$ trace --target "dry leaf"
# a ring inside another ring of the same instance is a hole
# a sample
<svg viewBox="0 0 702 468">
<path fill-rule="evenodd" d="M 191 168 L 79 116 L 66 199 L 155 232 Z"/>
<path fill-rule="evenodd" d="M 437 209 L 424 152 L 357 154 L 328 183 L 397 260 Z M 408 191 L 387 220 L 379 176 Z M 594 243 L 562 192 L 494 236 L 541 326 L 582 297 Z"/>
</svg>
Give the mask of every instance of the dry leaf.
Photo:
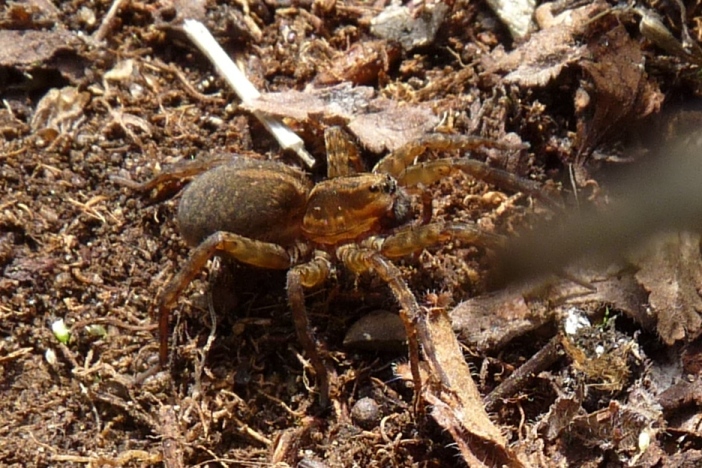
<svg viewBox="0 0 702 468">
<path fill-rule="evenodd" d="M 545 86 L 558 76 L 566 66 L 576 63 L 583 56 L 584 47 L 575 45 L 570 27 L 560 26 L 540 31 L 532 35 L 529 41 L 488 67 L 488 72 L 506 71 L 510 70 L 503 80 L 508 83 L 514 83 L 529 87 L 540 87 Z"/>
<path fill-rule="evenodd" d="M 55 31 L 26 31 L 0 30 L 0 66 L 11 67 L 16 67 L 24 70 L 37 67 L 47 62 L 60 52 L 72 51 L 82 43 L 76 36 L 68 31 L 59 29 Z"/>
<path fill-rule="evenodd" d="M 658 396 L 658 402 L 665 411 L 670 413 L 683 407 L 693 405 L 698 407 L 702 406 L 702 381 L 699 376 L 691 382 L 683 378 L 663 392 Z"/>
<path fill-rule="evenodd" d="M 83 42 L 70 32 L 62 29 L 58 29 L 50 31 L 37 31 L 29 30 L 25 31 L 5 30 L 0 29 L 0 67 L 14 70 L 18 73 L 5 74 L 4 78 L 0 80 L 0 91 L 9 86 L 16 87 L 34 87 L 45 88 L 47 80 L 55 80 L 55 71 L 59 72 L 63 78 L 73 83 L 84 76 L 86 64 L 84 60 L 78 55 L 77 50 L 83 47 Z"/>
<path fill-rule="evenodd" d="M 594 290 L 588 290 L 581 285 L 567 280 L 562 281 L 550 289 L 548 301 L 553 304 L 559 304 L 560 311 L 573 307 L 589 310 L 598 309 L 600 305 L 605 304 L 612 309 L 622 312 L 645 329 L 651 331 L 655 330 L 656 320 L 649 310 L 647 293 L 634 277 L 634 272 L 627 268 L 622 268 L 621 265 L 613 264 L 606 268 L 595 264 L 585 267 L 581 261 L 579 265 L 566 269 L 569 274 L 594 288 Z"/>
<path fill-rule="evenodd" d="M 560 395 L 551 406 L 548 411 L 536 425 L 537 431 L 543 434 L 548 441 L 552 441 L 559 437 L 564 430 L 566 430 L 571 423 L 573 418 L 579 414 L 584 412 L 581 405 L 584 397 L 584 385 L 579 385 L 576 389 L 576 391 L 566 395 Z"/>
<path fill-rule="evenodd" d="M 395 43 L 379 40 L 353 43 L 345 52 L 337 54 L 328 62 L 328 66 L 321 69 L 319 73 L 315 78 L 314 83 L 318 85 L 328 85 L 348 82 L 358 85 L 369 85 L 378 81 L 379 75 L 385 73 L 396 64 L 400 57 L 400 49 Z"/>
<path fill-rule="evenodd" d="M 603 5 L 596 2 L 580 8 L 566 11 L 557 18 L 552 17 L 550 11 L 550 4 L 543 5 L 536 10 L 540 17 L 548 16 L 548 20 L 541 19 L 542 30 L 531 35 L 528 41 L 522 44 L 513 51 L 505 55 L 499 49 L 483 58 L 483 65 L 488 73 L 507 72 L 504 81 L 528 87 L 541 87 L 546 85 L 558 76 L 567 66 L 577 63 L 583 56 L 585 52 L 585 47 L 577 45 L 574 36 L 581 33 L 587 19 L 603 9 Z"/>
<path fill-rule="evenodd" d="M 590 79 L 590 83 L 576 94 L 576 113 L 579 117 L 577 139 L 581 150 L 594 148 L 604 139 L 613 134 L 621 134 L 622 126 L 659 110 L 663 100 L 663 96 L 655 82 L 648 79 L 644 69 L 645 61 L 640 44 L 631 38 L 623 25 L 619 25 L 604 34 L 595 36 L 588 45 L 588 59 L 580 61 L 580 66 Z"/>
<path fill-rule="evenodd" d="M 685 231 L 664 233 L 656 236 L 647 244 L 632 255 L 632 262 L 641 268 L 636 274 L 636 278 L 649 293 L 649 302 L 658 320 L 657 331 L 665 343 L 671 345 L 680 340 L 691 340 L 699 335 L 702 322 L 702 300 L 698 291 L 702 284 L 702 258 L 700 254 L 700 234 Z"/>
<path fill-rule="evenodd" d="M 442 311 L 433 311 L 420 317 L 418 325 L 418 334 L 431 370 L 430 375 L 439 380 L 439 385 L 425 385 L 424 399 L 432 406 L 431 414 L 440 426 L 452 435 L 468 466 L 499 466 L 520 467 L 525 466 L 509 447 L 505 438 L 500 431 L 490 420 L 484 408 L 482 399 L 473 380 L 447 315 Z"/>
<path fill-rule="evenodd" d="M 524 296 L 524 288 L 509 288 L 495 293 L 470 299 L 457 305 L 449 314 L 455 331 L 459 336 L 462 342 L 475 347 L 479 352 L 483 352 L 502 347 L 513 339 L 538 328 L 553 318 L 553 311 L 549 311 L 543 301 L 527 301 Z"/>
<path fill-rule="evenodd" d="M 427 104 L 404 104 L 381 97 L 376 97 L 373 88 L 361 86 L 353 87 L 348 82 L 333 87 L 302 92 L 292 91 L 277 93 L 267 93 L 242 107 L 252 112 L 261 112 L 278 117 L 294 119 L 298 121 L 317 120 L 332 125 L 345 124 L 363 146 L 376 153 L 396 150 L 408 142 L 416 140 L 436 127 L 440 121 Z"/>
<path fill-rule="evenodd" d="M 419 139 L 435 128 L 439 121 L 428 106 L 416 104 L 412 105 L 402 105 L 386 99 L 377 99 L 377 103 L 382 105 L 377 112 L 357 115 L 348 124 L 349 129 L 365 147 L 376 153 L 396 150 L 408 143 Z"/>
<path fill-rule="evenodd" d="M 241 107 L 251 112 L 261 112 L 278 117 L 289 118 L 303 122 L 309 119 L 329 120 L 344 123 L 350 120 L 355 115 L 367 112 L 375 95 L 375 91 L 372 87 L 362 86 L 353 87 L 350 83 L 343 83 L 336 86 L 316 90 L 300 91 L 291 90 L 286 92 L 264 93 L 258 98 L 246 103 Z"/>
<path fill-rule="evenodd" d="M 603 139 L 622 130 L 620 126 L 658 111 L 664 98 L 654 81 L 649 79 L 644 70 L 645 61 L 640 43 L 633 40 L 621 24 L 610 25 L 606 19 L 592 23 L 590 19 L 607 8 L 606 4 L 595 2 L 583 7 L 566 11 L 554 19 L 550 14 L 550 9 L 545 5 L 539 8 L 539 16 L 549 18 L 541 20 L 542 30 L 532 35 L 529 40 L 510 53 L 502 56 L 498 50 L 482 60 L 487 73 L 507 72 L 504 81 L 528 87 L 544 87 L 559 76 L 566 67 L 579 66 L 589 79 L 575 94 L 575 107 L 578 118 L 578 145 L 581 151 L 596 147 Z M 592 38 L 586 45 L 581 45 L 579 37 L 584 35 Z"/>
<path fill-rule="evenodd" d="M 470 299 L 456 306 L 450 313 L 454 329 L 462 341 L 482 352 L 499 349 L 514 339 L 536 329 L 557 317 L 564 316 L 567 310 L 573 307 L 589 310 L 598 310 L 603 303 L 624 313 L 647 329 L 654 329 L 655 321 L 647 309 L 646 294 L 631 273 L 614 264 L 608 269 L 598 265 L 587 266 L 581 265 L 567 269 L 570 276 L 578 279 L 580 284 L 568 279 L 554 279 L 537 281 L 530 284 L 504 289 L 491 294 Z"/>
</svg>

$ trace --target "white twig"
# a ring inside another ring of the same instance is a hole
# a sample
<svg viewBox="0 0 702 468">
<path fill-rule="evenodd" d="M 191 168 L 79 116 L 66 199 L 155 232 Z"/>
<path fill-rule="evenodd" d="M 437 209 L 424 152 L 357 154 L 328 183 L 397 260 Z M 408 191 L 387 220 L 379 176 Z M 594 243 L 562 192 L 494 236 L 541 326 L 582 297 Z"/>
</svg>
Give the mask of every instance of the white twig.
<svg viewBox="0 0 702 468">
<path fill-rule="evenodd" d="M 183 25 L 184 30 L 189 39 L 208 57 L 222 77 L 226 80 L 235 92 L 244 103 L 248 103 L 259 97 L 260 93 L 220 46 L 204 24 L 196 20 L 186 19 Z M 273 135 L 279 143 L 283 149 L 290 149 L 296 152 L 308 167 L 314 167 L 315 159 L 305 150 L 303 141 L 288 127 L 283 123 L 275 118 L 258 112 L 253 113 Z"/>
<path fill-rule="evenodd" d="M 93 35 L 93 39 L 97 42 L 104 40 L 107 35 L 110 31 L 114 25 L 113 22 L 116 15 L 123 4 L 125 0 L 114 0 L 111 6 L 97 31 Z"/>
</svg>

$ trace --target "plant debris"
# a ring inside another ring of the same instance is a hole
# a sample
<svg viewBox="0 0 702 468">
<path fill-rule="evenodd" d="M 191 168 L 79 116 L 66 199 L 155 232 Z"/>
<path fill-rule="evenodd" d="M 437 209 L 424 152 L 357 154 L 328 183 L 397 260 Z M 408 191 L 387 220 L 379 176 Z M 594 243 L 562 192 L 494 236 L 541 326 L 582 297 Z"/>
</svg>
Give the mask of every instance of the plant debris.
<svg viewBox="0 0 702 468">
<path fill-rule="evenodd" d="M 636 254 L 635 262 L 639 269 L 636 274 L 636 278 L 649 293 L 649 303 L 658 319 L 657 330 L 663 341 L 670 345 L 680 340 L 691 341 L 699 336 L 702 323 L 702 297 L 700 297 L 700 285 L 702 281 L 702 267 L 700 251 L 700 234 L 684 232 L 663 233 L 655 237 Z"/>
<path fill-rule="evenodd" d="M 6 4 L 0 15 L 0 376 L 5 394 L 0 404 L 0 463 L 4 466 L 108 465 L 119 466 L 475 466 L 697 466 L 702 458 L 701 416 L 702 322 L 699 219 L 702 214 L 699 169 L 702 9 L 678 1 L 625 6 L 602 0 L 541 4 L 532 16 L 533 2 L 300 2 L 104 2 L 31 0 Z M 411 192 L 411 210 L 442 223 L 474 225 L 495 236 L 490 246 L 452 241 L 394 263 L 416 302 L 411 320 L 422 350 L 414 379 L 407 358 L 407 334 L 386 284 L 371 275 L 356 276 L 340 269 L 322 287 L 305 292 L 310 321 L 336 378 L 328 409 L 318 407 L 310 358 L 296 338 L 282 276 L 217 258 L 195 277 L 175 307 L 171 367 L 159 370 L 154 301 L 191 252 L 176 228 L 177 193 L 197 171 L 239 157 L 295 166 L 316 182 L 326 177 L 325 133 L 331 126 L 351 135 L 360 146 L 347 156 L 357 170 L 373 167 L 385 154 L 430 135 L 436 142 L 466 135 L 486 144 L 446 150 L 437 144 L 409 163 L 431 168 L 443 158 L 459 158 L 500 169 L 501 177 L 479 181 L 462 174 L 448 174 Z M 261 95 L 238 98 L 183 32 L 184 19 L 199 20 Z M 300 161 L 268 133 L 255 115 L 283 120 L 314 158 L 314 167 Z M 160 174 L 175 175 L 150 187 L 139 184 Z"/>
<path fill-rule="evenodd" d="M 371 21 L 371 33 L 390 42 L 398 42 L 406 52 L 416 48 L 427 46 L 432 43 L 448 12 L 449 7 L 441 2 L 435 4 L 425 4 L 415 11 L 411 11 L 409 7 L 391 4 L 382 12 Z"/>
<path fill-rule="evenodd" d="M 417 140 L 439 124 L 439 119 L 428 106 L 419 104 L 413 105 L 408 104 L 402 105 L 393 100 L 375 96 L 373 88 L 360 86 L 352 87 L 347 83 L 335 86 L 306 92 L 290 91 L 279 93 L 268 93 L 242 107 L 253 112 L 261 112 L 271 115 L 290 118 L 303 122 L 321 122 L 330 125 L 345 124 L 363 146 L 376 153 L 395 150 L 409 142 Z"/>
</svg>

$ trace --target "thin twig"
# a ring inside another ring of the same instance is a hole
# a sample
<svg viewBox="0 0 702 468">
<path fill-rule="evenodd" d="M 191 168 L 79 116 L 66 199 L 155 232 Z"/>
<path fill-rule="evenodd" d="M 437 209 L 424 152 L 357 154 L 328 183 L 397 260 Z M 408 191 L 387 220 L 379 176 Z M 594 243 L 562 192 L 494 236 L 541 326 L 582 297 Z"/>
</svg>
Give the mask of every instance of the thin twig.
<svg viewBox="0 0 702 468">
<path fill-rule="evenodd" d="M 21 348 L 10 353 L 4 356 L 0 356 L 0 363 L 7 362 L 28 354 L 33 351 L 34 347 L 24 347 L 26 348 Z"/>
<path fill-rule="evenodd" d="M 101 24 L 97 31 L 93 34 L 93 38 L 96 42 L 100 42 L 105 38 L 112 28 L 114 23 L 114 19 L 117 13 L 125 0 L 115 0 L 108 11 Z"/>
<path fill-rule="evenodd" d="M 183 456 L 182 443 L 184 439 L 179 427 L 174 409 L 172 405 L 165 405 L 158 410 L 159 421 L 162 427 L 162 438 L 163 460 L 164 465 L 168 468 L 180 468 L 184 467 Z"/>
<path fill-rule="evenodd" d="M 556 335 L 540 350 L 499 385 L 489 394 L 484 399 L 484 405 L 487 411 L 494 411 L 497 403 L 513 395 L 523 388 L 530 378 L 549 367 L 561 357 L 560 348 L 560 336 Z"/>
<path fill-rule="evenodd" d="M 204 54 L 208 57 L 220 74 L 228 83 L 243 102 L 248 103 L 258 98 L 261 94 L 236 65 L 218 43 L 203 23 L 192 19 L 186 19 L 183 25 L 184 31 L 188 37 L 198 48 Z M 305 150 L 303 140 L 283 123 L 275 118 L 255 111 L 254 114 L 276 139 L 283 149 L 290 149 L 296 152 L 308 167 L 314 167 L 315 159 Z"/>
</svg>

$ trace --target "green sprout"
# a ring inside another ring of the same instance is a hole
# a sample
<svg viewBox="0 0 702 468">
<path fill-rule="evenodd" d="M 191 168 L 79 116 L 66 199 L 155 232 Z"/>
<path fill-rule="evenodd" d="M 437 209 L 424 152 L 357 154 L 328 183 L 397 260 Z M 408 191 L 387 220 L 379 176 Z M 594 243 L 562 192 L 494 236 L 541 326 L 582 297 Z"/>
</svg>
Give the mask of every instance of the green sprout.
<svg viewBox="0 0 702 468">
<path fill-rule="evenodd" d="M 55 336 L 59 342 L 63 344 L 67 344 L 70 338 L 70 331 L 66 325 L 63 319 L 58 319 L 51 324 L 51 328 Z"/>
</svg>

